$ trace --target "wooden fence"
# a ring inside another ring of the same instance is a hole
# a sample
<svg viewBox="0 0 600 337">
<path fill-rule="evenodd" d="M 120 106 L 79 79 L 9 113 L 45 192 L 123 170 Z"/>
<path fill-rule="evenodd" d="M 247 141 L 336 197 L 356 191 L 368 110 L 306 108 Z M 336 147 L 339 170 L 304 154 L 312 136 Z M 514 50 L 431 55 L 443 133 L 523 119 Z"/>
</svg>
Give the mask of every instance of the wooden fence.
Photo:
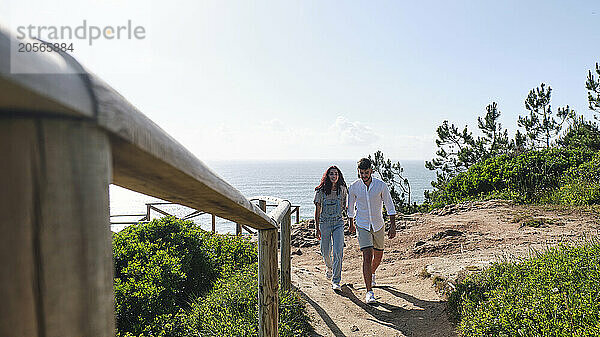
<svg viewBox="0 0 600 337">
<path fill-rule="evenodd" d="M 0 229 L 0 299 L 0 336 L 41 336 L 45 337 L 86 336 L 115 336 L 112 247 L 109 226 L 109 204 L 108 191 L 110 183 L 224 218 L 259 231 L 259 336 L 277 336 L 278 307 L 277 290 L 277 231 L 281 224 L 289 223 L 290 202 L 278 200 L 276 208 L 267 214 L 221 178 L 103 81 L 85 69 L 68 54 L 47 53 L 20 53 L 11 57 L 10 48 L 18 42 L 15 37 L 0 27 L 0 205 L 0 213 L 3 217 Z M 10 71 L 11 60 L 32 74 L 15 74 Z M 286 257 L 290 249 L 286 233 L 282 240 Z M 282 268 L 282 278 L 286 287 L 289 271 Z"/>
<path fill-rule="evenodd" d="M 120 214 L 110 215 L 111 220 L 110 225 L 130 225 L 140 223 L 145 223 L 151 221 L 151 212 L 153 211 L 161 214 L 164 216 L 172 216 L 180 218 L 182 220 L 190 220 L 196 217 L 210 213 L 198 210 L 192 212 L 183 216 L 176 216 L 156 206 L 161 205 L 178 205 L 170 202 L 154 202 L 150 203 L 146 203 L 146 213 L 142 214 Z M 257 233 L 244 225 L 236 224 L 236 235 L 241 235 L 242 229 L 253 235 Z M 266 212 L 267 206 L 279 206 L 275 203 L 267 203 L 267 199 L 263 199 L 264 203 L 260 202 L 261 197 L 254 197 L 249 199 L 251 201 L 259 201 L 264 207 L 263 211 Z M 299 224 L 299 205 L 291 205 L 290 213 L 295 213 L 296 224 Z M 211 229 L 212 233 L 216 233 L 216 218 L 215 214 L 211 214 Z M 122 217 L 126 217 L 130 218 L 137 217 L 142 217 L 135 221 L 115 221 L 111 218 L 119 218 Z M 264 197 L 270 200 L 277 199 L 273 197 Z"/>
</svg>

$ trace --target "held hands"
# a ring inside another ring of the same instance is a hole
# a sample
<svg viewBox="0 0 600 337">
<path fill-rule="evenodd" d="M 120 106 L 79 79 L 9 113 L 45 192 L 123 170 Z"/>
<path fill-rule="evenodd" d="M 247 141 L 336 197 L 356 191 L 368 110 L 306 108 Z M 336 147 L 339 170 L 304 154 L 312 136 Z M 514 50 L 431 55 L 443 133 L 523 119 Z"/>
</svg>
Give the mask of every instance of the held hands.
<svg viewBox="0 0 600 337">
<path fill-rule="evenodd" d="M 353 221 L 350 221 L 349 226 L 349 231 L 351 234 L 355 234 L 356 233 L 356 229 L 355 225 Z"/>
<path fill-rule="evenodd" d="M 389 239 L 393 239 L 396 235 L 396 232 L 395 227 L 390 227 L 390 231 L 389 229 L 388 234 Z"/>
<path fill-rule="evenodd" d="M 315 235 L 318 240 L 322 239 L 321 238 L 321 232 L 319 228 L 318 229 L 318 225 L 315 231 Z"/>
<path fill-rule="evenodd" d="M 391 216 L 390 219 L 390 228 L 388 232 L 388 235 L 389 239 L 393 239 L 396 235 L 396 229 L 395 220 L 395 216 Z"/>
</svg>

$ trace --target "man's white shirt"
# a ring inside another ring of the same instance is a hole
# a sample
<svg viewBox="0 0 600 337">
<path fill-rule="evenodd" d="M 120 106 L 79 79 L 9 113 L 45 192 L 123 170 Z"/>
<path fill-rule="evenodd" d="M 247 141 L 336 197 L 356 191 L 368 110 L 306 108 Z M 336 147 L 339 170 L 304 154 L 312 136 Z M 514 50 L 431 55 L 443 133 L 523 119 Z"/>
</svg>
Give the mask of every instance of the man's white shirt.
<svg viewBox="0 0 600 337">
<path fill-rule="evenodd" d="M 374 232 L 378 231 L 384 226 L 383 211 L 383 203 L 385 205 L 388 215 L 395 215 L 396 211 L 387 185 L 382 181 L 372 176 L 372 180 L 368 188 L 361 179 L 355 181 L 350 185 L 348 193 L 348 218 L 355 218 L 355 226 L 368 230 L 372 228 Z"/>
</svg>

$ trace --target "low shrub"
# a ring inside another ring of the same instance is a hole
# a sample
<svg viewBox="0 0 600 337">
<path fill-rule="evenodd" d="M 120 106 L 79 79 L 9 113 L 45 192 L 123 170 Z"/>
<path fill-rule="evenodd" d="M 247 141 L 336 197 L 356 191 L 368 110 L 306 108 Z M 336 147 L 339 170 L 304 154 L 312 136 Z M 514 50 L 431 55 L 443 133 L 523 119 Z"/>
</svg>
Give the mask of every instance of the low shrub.
<svg viewBox="0 0 600 337">
<path fill-rule="evenodd" d="M 509 262 L 497 263 L 482 272 L 471 275 L 456 286 L 456 290 L 449 297 L 450 312 L 459 320 L 459 331 L 464 336 L 600 336 L 600 243 L 590 242 L 579 246 L 552 248 L 529 259 L 519 262 Z"/>
<path fill-rule="evenodd" d="M 186 314 L 182 311 L 189 307 L 189 303 L 210 290 L 215 280 L 257 260 L 257 248 L 248 239 L 227 235 L 214 235 L 202 230 L 189 221 L 182 221 L 172 217 L 165 217 L 148 223 L 130 226 L 113 236 L 113 249 L 115 268 L 114 285 L 117 329 L 120 336 L 131 335 L 174 336 L 174 330 L 185 330 L 177 323 Z"/>
<path fill-rule="evenodd" d="M 551 201 L 572 205 L 588 205 L 600 203 L 600 152 L 595 155 L 593 159 L 567 171 L 562 178 L 562 185 L 555 193 Z"/>
<path fill-rule="evenodd" d="M 426 193 L 426 202 L 433 208 L 468 200 L 495 198 L 508 198 L 517 202 L 536 202 L 548 197 L 559 185 L 564 172 L 590 160 L 595 153 L 588 150 L 582 150 L 551 148 L 542 150 L 526 152 L 515 156 L 506 154 L 487 159 L 470 167 L 467 171 L 461 173 L 449 180 L 447 184 L 432 192 Z"/>
<path fill-rule="evenodd" d="M 193 304 L 188 317 L 188 325 L 202 336 L 258 336 L 258 303 L 257 264 L 253 264 L 215 284 L 215 286 L 207 296 L 200 299 Z M 302 301 L 296 291 L 285 291 L 279 290 L 279 336 L 306 336 L 310 330 L 309 320 Z"/>
</svg>

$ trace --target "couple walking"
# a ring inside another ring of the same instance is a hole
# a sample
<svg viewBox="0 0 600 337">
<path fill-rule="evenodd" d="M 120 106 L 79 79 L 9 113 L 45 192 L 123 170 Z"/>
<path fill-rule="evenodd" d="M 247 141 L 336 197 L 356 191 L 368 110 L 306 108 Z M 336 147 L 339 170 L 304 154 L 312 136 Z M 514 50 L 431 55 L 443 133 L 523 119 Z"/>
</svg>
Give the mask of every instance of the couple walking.
<svg viewBox="0 0 600 337">
<path fill-rule="evenodd" d="M 327 268 L 326 277 L 332 281 L 332 290 L 341 291 L 340 287 L 344 240 L 344 222 L 342 218 L 342 211 L 346 208 L 350 223 L 349 228 L 351 233 L 357 232 L 358 241 L 363 257 L 362 270 L 367 292 L 365 296 L 365 302 L 371 304 L 376 302 L 373 290 L 375 283 L 375 273 L 382 260 L 384 248 L 384 224 L 382 207 L 384 203 L 391 225 L 388 234 L 390 240 L 396 236 L 395 221 L 395 210 L 388 187 L 384 182 L 372 176 L 373 171 L 371 161 L 363 157 L 358 163 L 358 173 L 359 179 L 352 183 L 348 189 L 341 171 L 335 166 L 329 167 L 323 176 L 319 185 L 315 189 L 315 215 L 316 235 L 320 242 L 321 253 Z"/>
</svg>

